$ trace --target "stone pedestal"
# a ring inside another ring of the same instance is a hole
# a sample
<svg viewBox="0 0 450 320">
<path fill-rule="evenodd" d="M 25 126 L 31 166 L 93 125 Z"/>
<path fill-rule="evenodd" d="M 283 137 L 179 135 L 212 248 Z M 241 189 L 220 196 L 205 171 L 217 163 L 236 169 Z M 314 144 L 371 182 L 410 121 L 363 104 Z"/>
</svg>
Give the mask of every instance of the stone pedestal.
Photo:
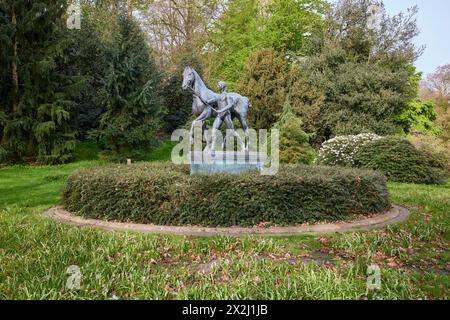
<svg viewBox="0 0 450 320">
<path fill-rule="evenodd" d="M 203 174 L 224 173 L 239 174 L 243 172 L 254 171 L 260 171 L 267 159 L 267 155 L 265 153 L 257 152 L 231 151 L 216 151 L 213 155 L 208 151 L 195 151 L 188 154 L 190 162 L 190 171 L 191 175 L 196 174 Z"/>
</svg>

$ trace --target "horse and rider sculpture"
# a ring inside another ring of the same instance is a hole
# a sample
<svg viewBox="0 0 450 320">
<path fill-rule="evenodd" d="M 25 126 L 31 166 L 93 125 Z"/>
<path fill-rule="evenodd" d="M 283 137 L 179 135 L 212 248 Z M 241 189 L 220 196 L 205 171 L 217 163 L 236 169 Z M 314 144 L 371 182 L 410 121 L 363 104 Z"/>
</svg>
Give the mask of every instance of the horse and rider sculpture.
<svg viewBox="0 0 450 320">
<path fill-rule="evenodd" d="M 200 124 L 207 143 L 206 150 L 210 150 L 214 155 L 218 129 L 219 130 L 223 122 L 224 122 L 237 140 L 243 151 L 248 151 L 250 142 L 249 129 L 247 122 L 247 116 L 249 108 L 251 105 L 248 98 L 235 93 L 230 93 L 226 92 L 226 85 L 223 81 L 219 82 L 219 87 L 220 93 L 218 94 L 208 88 L 195 70 L 192 67 L 188 66 L 184 68 L 183 77 L 182 90 L 191 90 L 193 98 L 192 110 L 197 118 L 192 123 L 190 133 L 190 143 L 194 144 L 194 129 L 197 124 Z M 207 128 L 205 121 L 211 117 L 215 117 L 213 125 L 210 144 L 206 136 Z M 237 118 L 245 133 L 245 144 L 236 131 L 233 121 L 233 118 Z M 227 145 L 225 136 L 223 146 Z"/>
</svg>

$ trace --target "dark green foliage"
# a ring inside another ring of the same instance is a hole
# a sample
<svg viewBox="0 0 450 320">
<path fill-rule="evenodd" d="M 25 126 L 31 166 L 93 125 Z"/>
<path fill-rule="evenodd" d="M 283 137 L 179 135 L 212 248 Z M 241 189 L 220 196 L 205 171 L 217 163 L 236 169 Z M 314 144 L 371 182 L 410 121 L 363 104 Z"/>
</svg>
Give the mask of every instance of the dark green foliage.
<svg viewBox="0 0 450 320">
<path fill-rule="evenodd" d="M 282 55 L 273 50 L 263 50 L 256 52 L 250 57 L 245 69 L 244 75 L 241 79 L 239 86 L 240 93 L 250 99 L 252 105 L 250 109 L 248 118 L 251 126 L 256 129 L 270 129 L 278 119 L 281 114 L 286 99 L 287 83 L 289 66 Z"/>
<path fill-rule="evenodd" d="M 440 139 L 434 136 L 421 134 L 416 134 L 408 138 L 414 146 L 420 151 L 427 154 L 431 163 L 435 167 L 440 168 L 446 172 L 449 177 L 450 175 L 450 149 L 447 144 Z"/>
<path fill-rule="evenodd" d="M 311 164 L 315 157 L 315 151 L 309 144 L 310 137 L 302 129 L 303 123 L 301 119 L 293 114 L 289 104 L 286 104 L 278 122 L 274 125 L 275 128 L 280 130 L 280 151 L 279 155 L 281 163 L 289 163 L 294 164 L 296 163 Z"/>
<path fill-rule="evenodd" d="M 201 65 L 197 57 L 192 54 L 185 54 L 180 57 L 175 71 L 167 73 L 162 90 L 162 96 L 164 100 L 163 111 L 165 112 L 163 119 L 166 132 L 170 134 L 176 129 L 180 128 L 185 124 L 192 114 L 192 93 L 186 90 L 182 90 L 181 85 L 185 66 L 190 65 L 200 74 L 202 74 Z"/>
<path fill-rule="evenodd" d="M 252 226 L 262 222 L 269 222 L 281 225 L 290 225 L 316 221 L 346 219 L 351 214 L 365 214 L 382 212 L 390 207 L 389 197 L 385 178 L 381 173 L 352 169 L 337 169 L 330 167 L 312 167 L 296 165 L 283 167 L 276 176 L 262 176 L 256 172 L 239 175 L 218 174 L 214 175 L 198 175 L 190 176 L 188 167 L 169 164 L 137 164 L 132 166 L 119 165 L 80 170 L 69 177 L 64 192 L 64 203 L 66 208 L 85 217 L 124 221 L 131 221 L 164 225 L 180 225 L 229 226 L 235 225 Z"/>
<path fill-rule="evenodd" d="M 132 18 L 119 17 L 119 29 L 116 35 L 114 44 L 108 52 L 107 58 L 109 62 L 109 67 L 107 73 L 105 89 L 106 90 L 105 103 L 106 111 L 102 117 L 99 129 L 93 132 L 92 136 L 98 139 L 105 149 L 110 151 L 113 159 L 122 160 L 128 158 L 138 159 L 142 158 L 147 150 L 156 145 L 156 134 L 160 127 L 160 100 L 157 94 L 159 79 L 159 73 L 150 54 L 150 49 L 146 44 L 145 37 L 138 25 Z"/>
<path fill-rule="evenodd" d="M 444 172 L 441 168 L 436 167 L 435 159 L 428 154 L 417 149 L 407 140 L 395 137 L 388 137 L 370 142 L 361 147 L 355 157 L 355 166 L 357 167 L 378 170 L 384 173 L 390 180 L 400 182 L 432 184 L 444 182 L 445 177 Z"/>
<path fill-rule="evenodd" d="M 70 112 L 74 105 L 72 99 L 79 86 L 79 79 L 67 73 L 64 67 L 65 52 L 68 48 L 68 31 L 64 17 L 67 7 L 67 1 L 52 1 L 48 0 L 26 1 L 0 1 L 0 162 L 38 161 L 44 163 L 59 163 L 68 161 L 75 146 L 74 136 L 69 126 Z"/>
<path fill-rule="evenodd" d="M 395 72 L 380 64 L 369 65 L 356 62 L 345 62 L 335 69 L 332 76 L 325 85 L 326 100 L 321 111 L 320 123 L 321 130 L 326 131 L 327 129 L 335 135 L 345 135 L 358 134 L 364 132 L 373 132 L 380 135 L 392 134 L 401 131 L 395 125 L 393 118 L 403 111 L 413 97 L 409 92 L 408 79 L 410 75 L 407 70 Z"/>
<path fill-rule="evenodd" d="M 311 90 L 293 95 L 291 100 L 294 105 L 301 105 L 300 114 L 307 112 L 307 117 L 312 120 L 313 126 L 316 130 L 315 142 L 320 143 L 334 136 L 343 135 L 353 135 L 365 132 L 373 132 L 380 135 L 386 135 L 400 133 L 403 129 L 396 119 L 408 108 L 409 102 L 415 97 L 415 90 L 410 86 L 409 79 L 416 73 L 413 67 L 392 68 L 384 62 L 376 62 L 370 63 L 359 61 L 353 56 L 349 56 L 345 50 L 328 45 L 319 56 L 312 58 L 301 67 L 299 74 L 300 82 L 305 84 L 306 88 L 314 88 L 316 99 L 310 99 Z"/>
<path fill-rule="evenodd" d="M 289 90 L 288 94 L 291 107 L 293 113 L 301 118 L 303 122 L 303 128 L 308 133 L 314 133 L 318 130 L 316 121 L 325 98 L 324 92 L 321 89 L 321 80 L 316 78 L 316 82 L 312 81 L 311 77 L 306 78 L 303 73 L 308 74 L 308 71 L 304 70 L 299 64 L 293 64 L 289 74 Z"/>
<path fill-rule="evenodd" d="M 75 148 L 73 155 L 73 160 L 76 161 L 93 160 L 97 160 L 98 158 L 99 151 L 98 147 L 96 143 L 92 141 L 85 141 L 83 142 L 78 142 Z"/>
<path fill-rule="evenodd" d="M 71 110 L 71 128 L 76 132 L 78 140 L 85 140 L 90 131 L 99 127 L 101 117 L 105 109 L 103 102 L 105 98 L 105 79 L 107 75 L 108 68 L 107 49 L 112 45 L 104 40 L 95 25 L 94 20 L 88 13 L 84 13 L 82 17 L 82 28 L 79 30 L 73 30 L 71 36 L 71 49 L 67 55 L 66 68 L 74 74 L 80 74 L 83 78 L 83 82 L 80 90 L 77 94 L 74 100 L 76 107 Z"/>
<path fill-rule="evenodd" d="M 416 96 L 418 83 L 420 76 L 412 65 L 422 51 L 414 45 L 414 38 L 418 33 L 415 17 L 416 11 L 412 10 L 394 17 L 387 16 L 382 5 L 380 17 L 381 28 L 371 28 L 369 21 L 371 7 L 380 3 L 376 0 L 341 0 L 327 18 L 328 25 L 327 32 L 318 38 L 316 52 L 305 59 L 299 60 L 295 83 L 299 83 L 303 88 L 295 91 L 291 98 L 294 112 L 309 120 L 307 132 L 312 129 L 316 132 L 314 144 L 319 144 L 335 136 L 342 135 L 354 135 L 365 132 L 373 132 L 380 135 L 400 134 L 405 127 L 396 120 L 408 110 L 409 104 Z"/>
</svg>

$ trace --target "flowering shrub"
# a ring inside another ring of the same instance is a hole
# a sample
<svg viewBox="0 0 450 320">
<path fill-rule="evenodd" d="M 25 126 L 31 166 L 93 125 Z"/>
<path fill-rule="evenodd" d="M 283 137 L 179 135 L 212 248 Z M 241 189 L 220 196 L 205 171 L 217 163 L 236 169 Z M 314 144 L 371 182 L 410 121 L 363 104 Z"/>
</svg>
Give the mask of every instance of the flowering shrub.
<svg viewBox="0 0 450 320">
<path fill-rule="evenodd" d="M 320 165 L 354 167 L 355 156 L 360 148 L 369 142 L 381 139 L 383 137 L 370 133 L 364 133 L 358 135 L 338 136 L 323 143 L 317 159 L 315 161 Z"/>
</svg>

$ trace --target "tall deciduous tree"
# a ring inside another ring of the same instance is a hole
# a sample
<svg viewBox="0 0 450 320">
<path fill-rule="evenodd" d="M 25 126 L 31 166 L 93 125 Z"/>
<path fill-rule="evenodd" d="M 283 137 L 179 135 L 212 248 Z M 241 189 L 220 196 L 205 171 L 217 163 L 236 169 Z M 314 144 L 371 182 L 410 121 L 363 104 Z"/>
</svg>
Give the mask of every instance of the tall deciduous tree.
<svg viewBox="0 0 450 320">
<path fill-rule="evenodd" d="M 57 163 L 67 161 L 70 157 L 75 144 L 74 136 L 69 127 L 70 110 L 73 106 L 71 99 L 77 88 L 78 79 L 67 74 L 62 66 L 68 42 L 65 16 L 67 1 L 38 0 L 34 1 L 16 0 L 5 0 L 0 3 L 0 141 L 0 161 L 36 160 L 47 163 Z"/>
<path fill-rule="evenodd" d="M 450 143 L 450 64 L 448 64 L 437 68 L 435 72 L 427 76 L 426 80 L 421 84 L 421 100 L 427 100 L 432 99 L 435 103 L 436 107 L 437 117 L 436 123 L 441 129 L 441 134 L 440 136 L 445 142 Z"/>
<path fill-rule="evenodd" d="M 226 80 L 230 90 L 235 90 L 239 79 L 244 69 L 246 61 L 252 52 L 259 47 L 256 45 L 258 37 L 262 34 L 257 32 L 258 28 L 256 20 L 259 14 L 259 5 L 257 0 L 231 0 L 227 2 L 227 8 L 215 23 L 211 31 L 208 41 L 206 60 L 207 64 L 206 69 L 206 78 L 212 79 L 215 83 L 219 80 Z"/>
<path fill-rule="evenodd" d="M 436 93 L 441 97 L 447 98 L 450 97 L 450 64 L 449 64 L 438 67 L 435 72 L 427 76 L 427 77 L 423 84 L 424 87 Z"/>
<path fill-rule="evenodd" d="M 207 72 L 207 78 L 214 80 L 227 80 L 231 89 L 235 89 L 244 69 L 247 60 L 253 51 L 265 49 L 274 49 L 282 54 L 292 57 L 302 56 L 310 52 L 312 36 L 321 32 L 324 24 L 323 14 L 327 12 L 328 6 L 326 2 L 321 0 L 270 0 L 266 1 L 256 0 L 229 0 L 226 5 L 226 9 L 214 23 L 208 39 L 209 43 L 205 50 L 205 56 L 209 65 Z"/>
<path fill-rule="evenodd" d="M 421 79 L 412 64 L 421 52 L 421 48 L 416 47 L 413 42 L 418 30 L 415 18 L 416 9 L 391 17 L 387 15 L 381 2 L 373 0 L 341 0 L 327 18 L 327 29 L 316 52 L 305 61 L 299 61 L 301 81 L 317 91 L 322 92 L 323 100 L 319 108 L 319 112 L 315 113 L 316 143 L 320 143 L 336 135 L 356 134 L 366 132 L 374 132 L 378 134 L 391 134 L 401 132 L 404 126 L 396 120 L 408 109 L 417 94 L 417 78 Z M 297 100 L 306 105 L 305 110 L 317 110 L 307 93 L 295 95 L 291 102 L 295 105 Z M 379 9 L 376 24 L 371 16 L 371 10 L 375 7 Z"/>
<path fill-rule="evenodd" d="M 158 0 L 150 1 L 140 0 L 147 5 L 146 9 L 142 4 L 140 7 L 141 24 L 147 32 L 151 44 L 154 49 L 154 54 L 160 67 L 168 68 L 179 60 L 181 56 L 192 53 L 199 54 L 204 44 L 204 40 L 212 22 L 217 18 L 222 10 L 222 7 L 225 0 Z"/>
</svg>

